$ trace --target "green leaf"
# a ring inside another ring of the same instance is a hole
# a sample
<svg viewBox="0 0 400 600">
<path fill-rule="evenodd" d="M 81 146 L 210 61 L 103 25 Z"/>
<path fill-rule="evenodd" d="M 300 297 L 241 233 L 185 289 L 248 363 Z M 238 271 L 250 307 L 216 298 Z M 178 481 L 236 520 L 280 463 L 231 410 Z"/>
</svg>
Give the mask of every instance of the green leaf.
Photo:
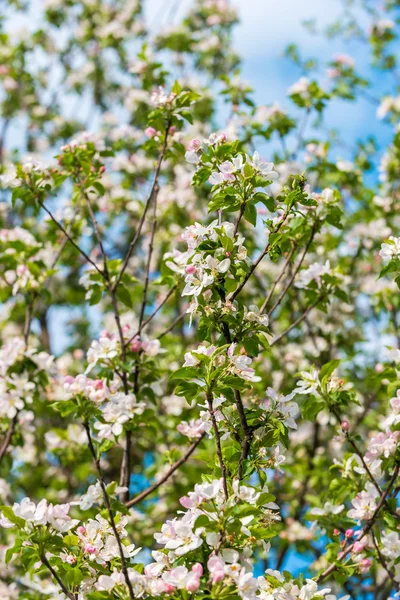
<svg viewBox="0 0 400 600">
<path fill-rule="evenodd" d="M 189 380 L 195 378 L 201 377 L 202 375 L 202 371 L 195 367 L 182 367 L 170 375 L 169 378 L 170 381 L 180 379 L 185 380 Z"/>
<path fill-rule="evenodd" d="M 24 528 L 26 523 L 26 521 L 22 518 L 15 515 L 11 507 L 7 506 L 0 506 L 0 510 L 3 514 L 8 520 L 16 525 L 20 528 Z"/>
<path fill-rule="evenodd" d="M 243 214 L 244 218 L 254 226 L 256 226 L 257 216 L 257 211 L 255 205 L 252 203 L 247 203 Z"/>
<path fill-rule="evenodd" d="M 258 192 L 254 195 L 252 200 L 256 203 L 260 202 L 263 203 L 270 212 L 275 212 L 276 209 L 274 197 L 268 196 L 264 193 L 260 192 Z"/>
<path fill-rule="evenodd" d="M 339 365 L 341 361 L 339 359 L 335 359 L 323 365 L 320 371 L 319 378 L 321 382 L 321 383 L 325 383 Z"/>
<path fill-rule="evenodd" d="M 100 196 L 103 196 L 105 193 L 105 189 L 103 185 L 99 182 L 97 181 L 93 183 L 93 187 L 98 191 Z"/>
<path fill-rule="evenodd" d="M 131 296 L 128 290 L 125 286 L 120 283 L 117 288 L 116 293 L 117 298 L 127 306 L 130 308 L 133 308 L 133 304 Z"/>
</svg>

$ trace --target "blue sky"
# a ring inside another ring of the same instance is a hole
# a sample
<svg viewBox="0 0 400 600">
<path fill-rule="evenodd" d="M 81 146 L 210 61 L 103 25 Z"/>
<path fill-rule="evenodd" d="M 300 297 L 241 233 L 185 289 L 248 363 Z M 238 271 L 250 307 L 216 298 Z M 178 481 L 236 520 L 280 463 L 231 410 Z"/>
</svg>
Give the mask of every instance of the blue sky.
<svg viewBox="0 0 400 600">
<path fill-rule="evenodd" d="M 346 45 L 338 39 L 328 40 L 322 36 L 313 36 L 303 27 L 302 22 L 308 19 L 315 19 L 319 27 L 326 26 L 337 19 L 341 11 L 341 0 L 287 0 L 235 0 L 231 2 L 238 9 L 240 20 L 234 31 L 234 49 L 242 59 L 242 78 L 250 83 L 254 91 L 254 99 L 259 104 L 270 104 L 276 101 L 296 115 L 296 109 L 287 97 L 287 88 L 300 77 L 299 69 L 283 56 L 285 47 L 290 43 L 297 43 L 304 58 L 317 57 L 323 62 L 328 60 L 335 54 L 346 52 L 355 57 L 357 70 L 363 75 L 369 72 L 368 60 L 364 47 L 357 44 Z M 392 133 L 391 128 L 376 119 L 376 108 L 363 98 L 355 103 L 334 101 L 325 114 L 326 125 L 337 128 L 349 145 L 360 139 L 372 134 L 377 137 L 381 147 L 379 154 L 383 151 L 384 143 L 388 141 Z M 144 0 L 145 18 L 151 30 L 155 33 L 166 26 L 179 23 L 194 0 Z M 57 312 L 56 318 L 52 319 L 50 325 L 53 336 L 53 351 L 60 352 L 65 347 L 66 341 L 64 326 L 60 326 L 67 316 L 63 310 Z M 391 90 L 383 75 L 376 75 L 381 90 Z M 336 158 L 349 158 L 347 150 L 341 147 L 335 148 Z M 267 148 L 262 147 L 258 148 L 267 157 L 273 153 L 274 145 Z M 312 131 L 309 126 L 305 136 L 312 136 Z M 371 178 L 376 178 L 376 171 Z M 320 82 L 324 83 L 324 75 Z"/>
<path fill-rule="evenodd" d="M 277 101 L 287 108 L 292 107 L 286 96 L 287 89 L 300 75 L 298 69 L 283 57 L 285 47 L 290 43 L 297 43 L 304 57 L 318 57 L 322 62 L 328 60 L 335 54 L 346 52 L 353 56 L 360 73 L 364 75 L 368 72 L 368 59 L 364 47 L 359 44 L 345 44 L 338 39 L 328 40 L 321 36 L 313 36 L 302 25 L 304 20 L 315 19 L 319 28 L 330 24 L 338 18 L 342 9 L 342 3 L 337 0 L 251 0 L 232 0 L 232 4 L 238 11 L 241 23 L 235 28 L 234 49 L 242 57 L 242 77 L 251 84 L 254 90 L 254 98 L 258 104 L 268 104 Z M 326 122 L 328 126 L 337 128 L 345 134 L 346 140 L 354 140 L 366 134 L 376 134 L 384 143 L 391 131 L 383 124 L 376 121 L 376 107 L 363 99 L 355 103 L 336 102 L 326 113 Z M 167 25 L 178 24 L 194 0 L 144 0 L 146 21 L 155 32 Z M 384 89 L 391 90 L 384 78 L 380 77 L 379 81 Z M 366 123 L 373 129 L 367 132 Z M 340 153 L 345 157 L 346 151 Z"/>
</svg>

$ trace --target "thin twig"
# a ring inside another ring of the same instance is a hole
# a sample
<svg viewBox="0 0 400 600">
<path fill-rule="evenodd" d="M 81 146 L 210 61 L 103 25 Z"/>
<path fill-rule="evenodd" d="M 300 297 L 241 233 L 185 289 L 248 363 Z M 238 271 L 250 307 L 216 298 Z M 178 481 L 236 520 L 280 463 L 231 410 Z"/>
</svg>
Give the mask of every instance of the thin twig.
<svg viewBox="0 0 400 600">
<path fill-rule="evenodd" d="M 235 290 L 230 298 L 230 301 L 233 302 L 244 287 L 251 276 L 265 256 L 266 256 L 272 247 L 269 241 L 266 246 L 258 258 L 251 266 L 245 277 L 236 290 Z M 286 211 L 282 218 L 273 232 L 269 235 L 278 233 L 280 229 L 286 221 L 289 211 Z"/>
<path fill-rule="evenodd" d="M 158 338 L 156 339 L 160 339 L 172 331 L 175 327 L 185 316 L 187 314 L 186 311 L 184 311 L 176 317 L 176 318 L 169 327 L 156 337 Z"/>
<path fill-rule="evenodd" d="M 94 447 L 91 435 L 89 423 L 85 421 L 83 424 L 87 435 L 88 443 L 98 475 L 103 496 L 109 516 L 110 524 L 113 530 L 117 543 L 121 560 L 122 571 L 129 591 L 130 600 L 134 600 L 135 597 L 127 568 L 127 565 L 120 536 L 117 529 L 110 501 L 105 484 L 102 470 L 98 456 Z"/>
<path fill-rule="evenodd" d="M 64 227 L 54 216 L 51 212 L 45 205 L 42 201 L 39 200 L 39 203 L 41 206 L 60 230 L 62 231 L 69 241 L 85 259 L 85 260 L 91 264 L 100 275 L 104 278 L 105 276 L 104 272 L 98 267 L 95 263 L 80 247 L 73 239 L 68 232 Z"/>
<path fill-rule="evenodd" d="M 99 227 L 93 208 L 88 192 L 85 190 L 84 185 L 79 175 L 77 175 L 79 182 L 81 186 L 81 191 L 86 201 L 88 206 L 89 212 L 93 225 L 95 233 L 100 249 L 103 259 L 103 270 L 105 278 L 109 281 L 109 277 L 107 263 L 107 256 L 104 248 L 100 231 Z"/>
<path fill-rule="evenodd" d="M 162 164 L 165 154 L 167 148 L 168 138 L 170 127 L 170 122 L 168 121 L 166 128 L 163 146 L 159 157 L 151 190 L 146 202 L 144 209 L 134 236 L 130 244 L 119 274 L 114 285 L 114 289 L 116 289 L 127 267 L 134 248 L 140 236 L 145 220 L 146 215 L 152 201 L 154 194 L 158 193 L 159 187 L 159 178 Z"/>
<path fill-rule="evenodd" d="M 182 457 L 176 461 L 166 473 L 155 483 L 150 486 L 145 490 L 140 493 L 134 498 L 125 503 L 126 507 L 131 507 L 136 505 L 160 487 L 163 483 L 167 481 L 180 466 L 186 462 L 200 443 L 204 437 L 206 433 L 202 433 L 202 435 L 194 442 L 191 445 Z"/>
<path fill-rule="evenodd" d="M 278 297 L 276 301 L 268 312 L 269 317 L 279 305 L 290 288 L 294 281 L 296 276 L 302 265 L 306 255 L 313 240 L 315 233 L 315 224 L 312 229 L 310 237 L 308 242 L 297 265 L 292 274 L 287 284 L 282 291 Z"/>
<path fill-rule="evenodd" d="M 65 595 L 71 600 L 75 600 L 75 595 L 67 589 L 67 588 L 64 584 L 61 579 L 44 554 L 42 554 L 41 558 L 41 562 L 46 566 L 57 582 L 59 586 Z"/>
<path fill-rule="evenodd" d="M 143 321 L 141 329 L 143 330 L 154 318 L 169 299 L 177 288 L 179 284 L 175 284 L 169 291 L 165 297 L 162 301 L 156 308 L 152 314 L 146 319 Z M 124 343 L 127 347 L 133 340 L 135 338 L 140 334 L 139 329 Z"/>
<path fill-rule="evenodd" d="M 292 257 L 295 250 L 295 246 L 294 245 L 287 257 L 283 267 L 278 277 L 273 283 L 268 294 L 261 307 L 260 308 L 260 313 L 263 313 L 265 309 L 268 305 L 273 295 L 276 288 L 276 287 L 281 280 L 284 275 Z"/>
<path fill-rule="evenodd" d="M 356 541 L 349 545 L 347 549 L 340 553 L 340 560 L 342 560 L 352 552 L 355 543 L 364 538 L 371 530 L 378 516 L 381 509 L 384 505 L 387 497 L 396 481 L 399 473 L 400 466 L 396 465 L 391 478 L 385 491 L 383 492 L 379 502 L 371 518 L 367 522 Z M 318 583 L 326 578 L 339 568 L 339 563 L 333 563 L 314 580 Z"/>
<path fill-rule="evenodd" d="M 240 392 L 238 389 L 234 389 L 235 402 L 243 435 L 241 443 L 241 454 L 238 465 L 238 479 L 243 480 L 243 472 L 244 462 L 249 454 L 254 431 L 248 425 L 244 407 Z M 228 344 L 232 343 L 231 333 L 228 324 L 223 322 L 222 326 L 225 339 Z"/>
<path fill-rule="evenodd" d="M 322 295 L 323 296 L 318 297 L 316 301 L 305 310 L 303 314 L 298 317 L 287 329 L 273 340 L 270 345 L 271 347 L 277 343 L 289 333 L 293 329 L 304 320 L 314 307 L 315 308 L 318 304 L 318 303 L 326 297 L 326 294 Z"/>
<path fill-rule="evenodd" d="M 223 458 L 221 444 L 221 439 L 215 415 L 215 411 L 213 407 L 213 398 L 212 393 L 207 393 L 207 397 L 208 409 L 211 419 L 215 438 L 217 455 L 221 471 L 222 477 L 224 496 L 227 501 L 229 496 L 227 485 L 227 476 L 226 467 Z"/>
<path fill-rule="evenodd" d="M 399 590 L 399 582 L 396 581 L 394 573 L 389 569 L 387 564 L 384 558 L 381 553 L 373 530 L 372 528 L 371 534 L 372 540 L 377 553 L 378 559 L 383 568 L 385 569 L 394 586 L 396 590 Z"/>
<path fill-rule="evenodd" d="M 15 416 L 12 419 L 10 423 L 4 439 L 2 444 L 0 448 L 0 465 L 2 461 L 11 442 L 18 420 L 18 413 L 19 415 L 18 411 Z"/>
</svg>

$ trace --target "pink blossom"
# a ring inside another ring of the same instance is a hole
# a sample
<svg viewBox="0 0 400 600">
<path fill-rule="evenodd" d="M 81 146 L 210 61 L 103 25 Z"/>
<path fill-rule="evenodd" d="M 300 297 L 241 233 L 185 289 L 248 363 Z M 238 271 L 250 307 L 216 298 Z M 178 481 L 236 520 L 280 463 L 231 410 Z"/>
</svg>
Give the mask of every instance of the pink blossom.
<svg viewBox="0 0 400 600">
<path fill-rule="evenodd" d="M 146 136 L 150 138 L 154 137 L 157 133 L 157 130 L 153 127 L 147 127 L 144 132 Z"/>
<path fill-rule="evenodd" d="M 218 556 L 215 555 L 210 557 L 207 563 L 207 567 L 211 576 L 212 583 L 218 583 L 224 578 L 225 574 L 225 562 Z"/>
</svg>

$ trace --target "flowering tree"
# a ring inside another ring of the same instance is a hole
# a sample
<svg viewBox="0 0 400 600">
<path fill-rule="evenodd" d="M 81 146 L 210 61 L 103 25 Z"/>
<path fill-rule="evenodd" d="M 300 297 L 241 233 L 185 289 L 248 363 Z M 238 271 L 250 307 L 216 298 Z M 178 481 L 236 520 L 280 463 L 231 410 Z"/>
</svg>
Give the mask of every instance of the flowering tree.
<svg viewBox="0 0 400 600">
<path fill-rule="evenodd" d="M 303 76 L 288 89 L 288 108 L 255 105 L 250 87 L 239 78 L 239 60 L 231 47 L 231 32 L 238 16 L 227 0 L 195 0 L 182 24 L 151 36 L 144 27 L 140 0 L 48 0 L 40 6 L 9 0 L 1 26 L 0 68 L 1 96 L 0 156 L 2 189 L 0 243 L 0 431 L 0 596 L 6 600 L 128 600 L 157 597 L 247 600 L 387 599 L 400 591 L 399 433 L 400 429 L 400 238 L 396 237 L 400 196 L 399 68 L 397 62 L 399 1 L 386 0 L 379 11 L 367 1 L 349 2 L 339 23 L 331 26 L 327 34 L 359 41 L 372 60 L 369 74 L 361 73 L 350 55 L 334 56 L 327 72 L 292 46 L 287 51 Z M 326 106 L 360 99 L 377 104 L 377 118 L 386 122 L 392 139 L 386 149 L 377 148 L 366 126 L 366 139 L 353 143 L 323 126 Z M 305 559 L 302 570 L 295 566 L 299 554 Z M 29 28 L 16 33 L 24 20 Z"/>
</svg>

